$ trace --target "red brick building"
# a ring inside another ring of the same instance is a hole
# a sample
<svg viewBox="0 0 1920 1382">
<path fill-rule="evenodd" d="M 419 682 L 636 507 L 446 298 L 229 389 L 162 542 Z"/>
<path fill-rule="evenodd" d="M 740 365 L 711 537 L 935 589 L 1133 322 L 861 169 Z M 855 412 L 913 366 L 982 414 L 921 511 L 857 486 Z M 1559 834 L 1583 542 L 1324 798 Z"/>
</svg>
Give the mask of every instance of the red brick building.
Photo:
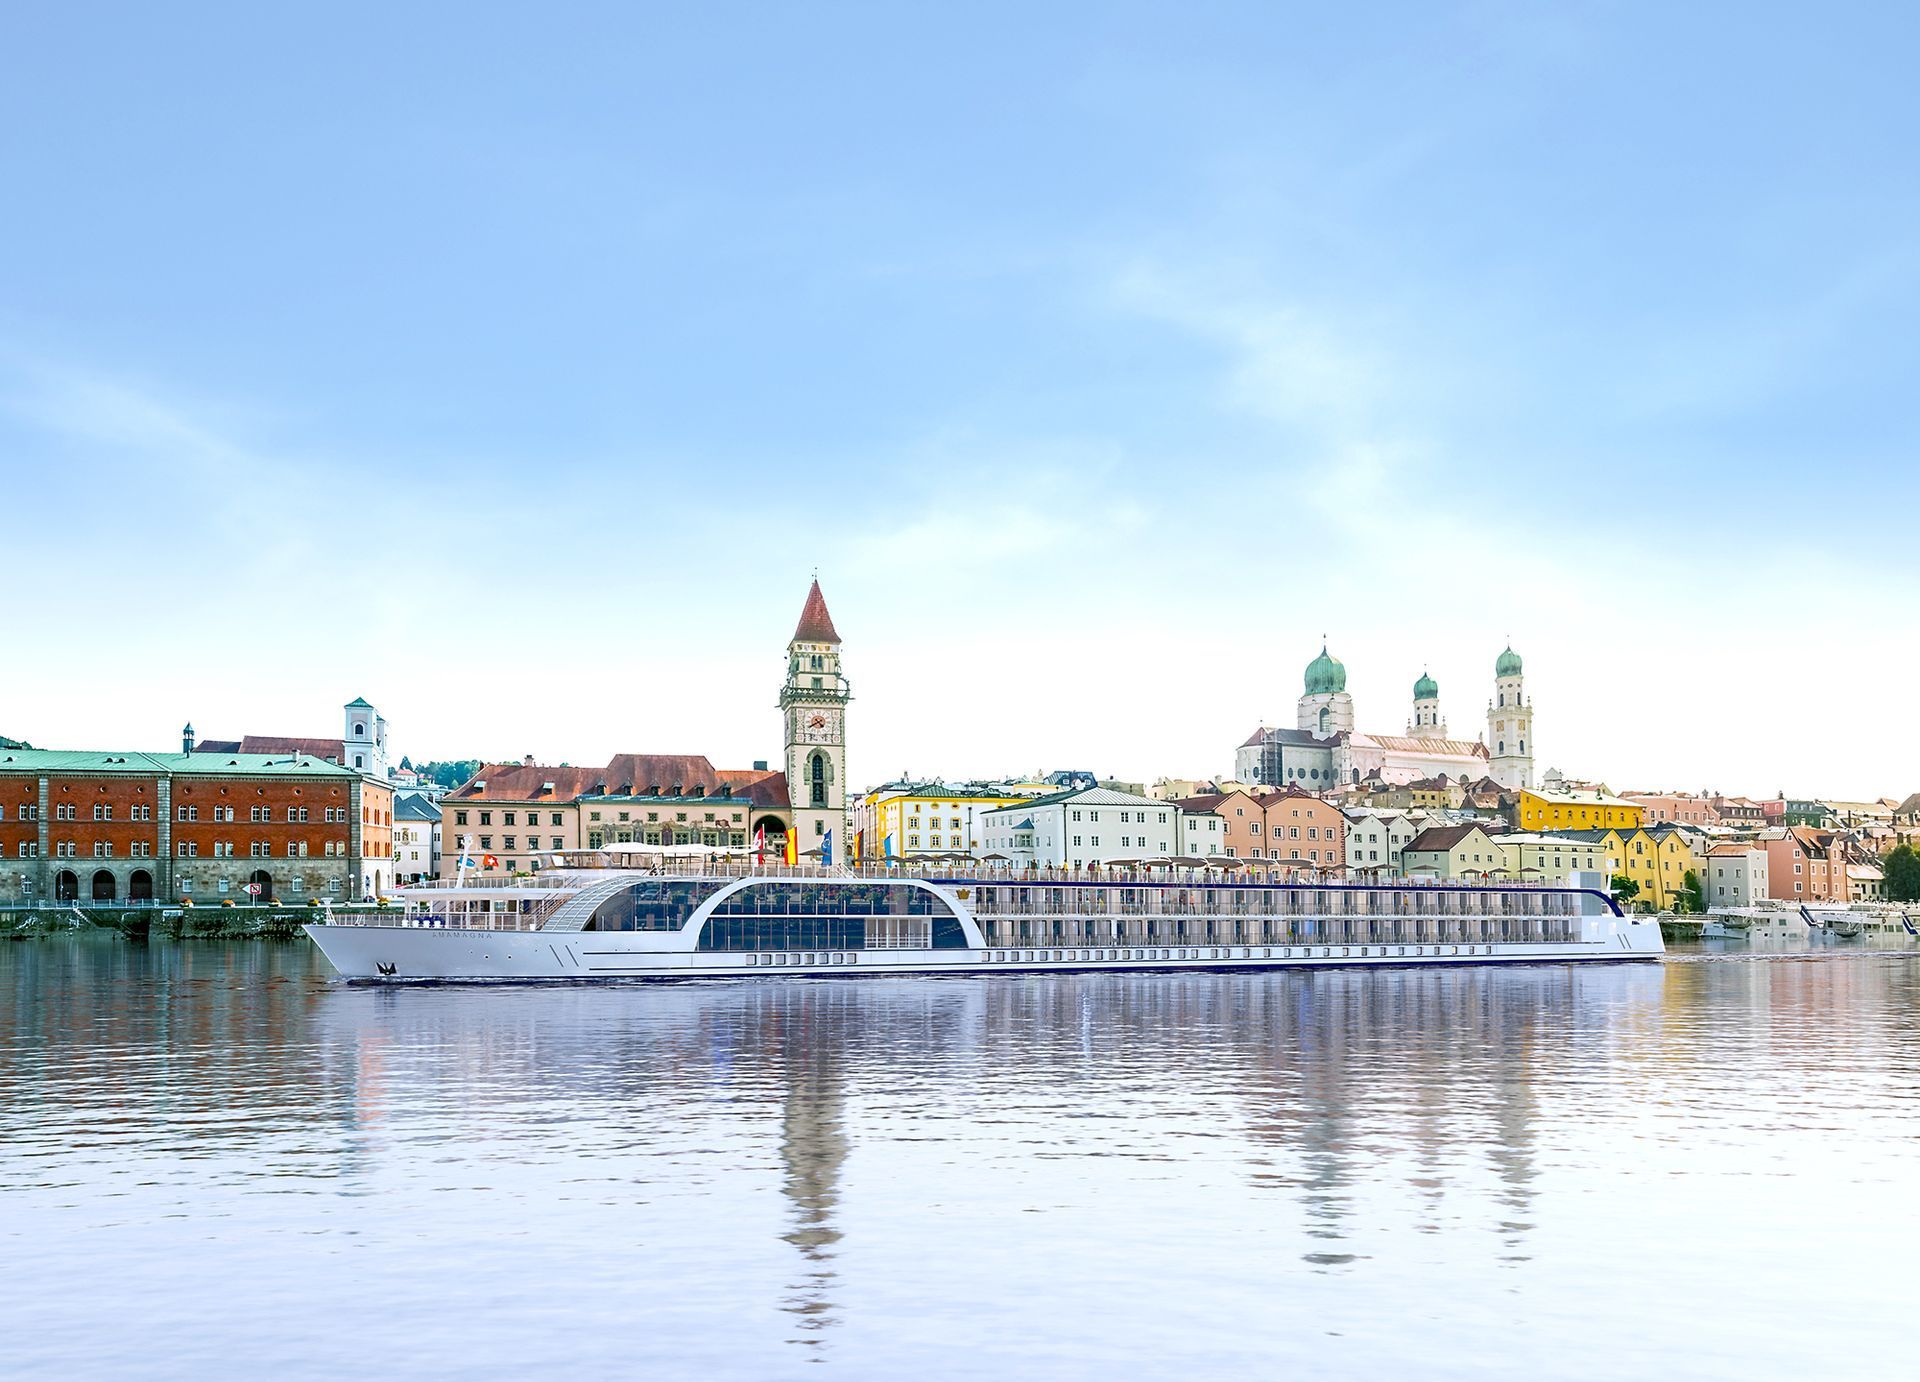
<svg viewBox="0 0 1920 1382">
<path fill-rule="evenodd" d="M 391 860 L 392 791 L 351 769 L 302 756 L 0 750 L 0 903 L 147 903 L 191 899 L 198 904 L 261 899 L 351 901 L 361 897 L 365 859 Z"/>
</svg>

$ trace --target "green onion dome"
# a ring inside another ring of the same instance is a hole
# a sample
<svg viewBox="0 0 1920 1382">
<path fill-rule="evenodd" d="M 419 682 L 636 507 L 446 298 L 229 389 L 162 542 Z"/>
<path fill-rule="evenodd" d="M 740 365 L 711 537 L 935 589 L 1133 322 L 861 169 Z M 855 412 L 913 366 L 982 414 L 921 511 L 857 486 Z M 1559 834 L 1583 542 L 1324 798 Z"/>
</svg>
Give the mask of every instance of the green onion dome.
<svg viewBox="0 0 1920 1382">
<path fill-rule="evenodd" d="M 1430 700 L 1437 699 L 1438 693 L 1437 683 L 1425 672 L 1414 684 L 1413 695 L 1415 700 Z"/>
<path fill-rule="evenodd" d="M 1523 668 L 1522 658 L 1508 646 L 1498 658 L 1496 664 L 1496 676 L 1500 677 L 1521 675 Z"/>
<path fill-rule="evenodd" d="M 1324 645 L 1321 654 L 1308 665 L 1305 675 L 1305 690 L 1308 695 L 1337 693 L 1345 690 L 1346 676 L 1343 664 L 1338 660 L 1331 657 Z"/>
</svg>

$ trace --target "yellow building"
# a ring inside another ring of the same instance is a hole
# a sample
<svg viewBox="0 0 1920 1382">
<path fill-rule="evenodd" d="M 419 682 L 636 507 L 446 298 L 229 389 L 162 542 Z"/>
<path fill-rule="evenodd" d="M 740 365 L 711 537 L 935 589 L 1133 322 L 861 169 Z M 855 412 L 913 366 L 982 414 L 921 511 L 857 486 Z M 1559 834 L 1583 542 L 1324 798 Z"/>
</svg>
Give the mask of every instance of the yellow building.
<svg viewBox="0 0 1920 1382">
<path fill-rule="evenodd" d="M 1643 808 L 1639 805 L 1597 790 L 1585 789 L 1546 790 L 1522 788 L 1517 792 L 1514 825 L 1525 832 L 1639 828 L 1643 820 Z"/>
<path fill-rule="evenodd" d="M 1687 871 L 1704 879 L 1704 864 L 1685 832 L 1669 826 L 1657 826 L 1650 829 L 1637 828 L 1565 833 L 1571 840 L 1601 845 L 1605 861 L 1601 866 L 1610 876 L 1623 875 L 1639 886 L 1630 904 L 1654 910 L 1671 910 L 1682 898 Z"/>
<path fill-rule="evenodd" d="M 869 790 L 856 805 L 856 846 L 864 859 L 975 852 L 979 841 L 980 818 L 986 811 L 1027 801 L 1057 790 L 1053 786 L 1026 784 L 1001 784 L 994 787 L 959 787 L 943 784 L 893 783 Z"/>
</svg>

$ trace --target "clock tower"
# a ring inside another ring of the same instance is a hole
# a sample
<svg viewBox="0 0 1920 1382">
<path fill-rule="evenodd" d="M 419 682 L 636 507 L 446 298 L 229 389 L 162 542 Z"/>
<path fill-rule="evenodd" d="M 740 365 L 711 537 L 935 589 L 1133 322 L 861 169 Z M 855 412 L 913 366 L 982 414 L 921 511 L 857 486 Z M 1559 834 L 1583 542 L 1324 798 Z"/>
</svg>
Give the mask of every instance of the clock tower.
<svg viewBox="0 0 1920 1382">
<path fill-rule="evenodd" d="M 813 583 L 788 649 L 789 665 L 779 700 L 785 723 L 785 767 L 799 853 L 819 848 L 828 830 L 833 832 L 833 862 L 842 863 L 848 856 L 845 762 L 845 710 L 851 694 L 841 671 L 840 643 L 817 579 Z"/>
</svg>

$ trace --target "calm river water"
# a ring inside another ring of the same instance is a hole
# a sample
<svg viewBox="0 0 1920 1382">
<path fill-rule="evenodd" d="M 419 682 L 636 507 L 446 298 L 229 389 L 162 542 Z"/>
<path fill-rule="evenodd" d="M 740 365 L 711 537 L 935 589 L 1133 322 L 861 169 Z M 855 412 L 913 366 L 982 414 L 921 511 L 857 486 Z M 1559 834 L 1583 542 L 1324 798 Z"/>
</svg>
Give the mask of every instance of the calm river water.
<svg viewBox="0 0 1920 1382">
<path fill-rule="evenodd" d="M 79 940 L 0 945 L 0 1375 L 145 1377 L 518 1376 L 1061 1378 L 1265 1376 L 1599 1378 L 1911 1377 L 1920 1291 L 1920 956 L 1847 953 L 1583 968 L 719 983 L 676 986 L 377 990 L 335 984 L 305 944 L 153 944 Z"/>
</svg>

